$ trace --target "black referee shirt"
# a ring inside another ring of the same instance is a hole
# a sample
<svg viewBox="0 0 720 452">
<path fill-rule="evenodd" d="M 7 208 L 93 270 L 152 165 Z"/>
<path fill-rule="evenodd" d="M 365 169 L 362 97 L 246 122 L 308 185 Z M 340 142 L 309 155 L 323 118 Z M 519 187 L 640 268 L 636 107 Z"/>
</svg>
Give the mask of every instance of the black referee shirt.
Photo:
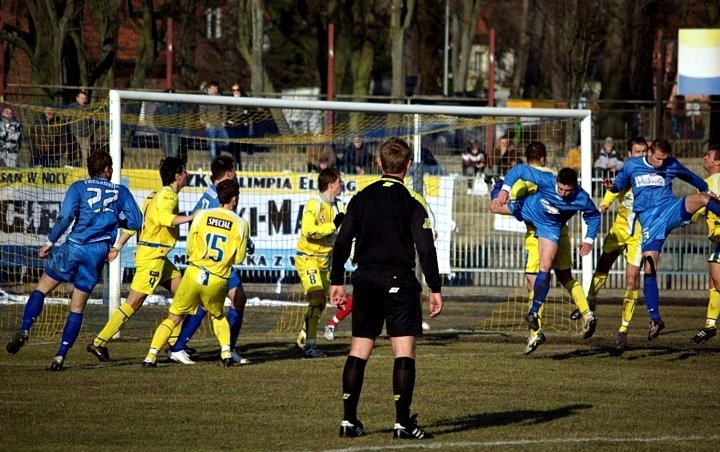
<svg viewBox="0 0 720 452">
<path fill-rule="evenodd" d="M 331 285 L 344 285 L 344 266 L 351 252 L 352 240 L 356 239 L 354 257 L 354 261 L 359 267 L 370 266 L 378 268 L 388 267 L 414 269 L 416 249 L 427 284 L 433 293 L 440 293 L 441 284 L 433 233 L 425 201 L 420 195 L 408 189 L 399 178 L 385 175 L 382 178 L 363 189 L 351 199 L 334 245 L 331 274 Z"/>
</svg>

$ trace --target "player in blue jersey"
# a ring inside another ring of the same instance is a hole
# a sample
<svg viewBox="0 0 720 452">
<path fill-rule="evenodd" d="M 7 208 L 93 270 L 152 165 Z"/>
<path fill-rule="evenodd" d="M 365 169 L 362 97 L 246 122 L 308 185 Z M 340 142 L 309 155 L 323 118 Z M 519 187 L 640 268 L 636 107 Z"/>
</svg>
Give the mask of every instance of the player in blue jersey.
<svg viewBox="0 0 720 452">
<path fill-rule="evenodd" d="M 569 293 L 573 302 L 577 306 L 578 318 L 582 318 L 581 312 L 589 310 L 594 311 L 589 305 L 582 286 L 572 275 L 572 249 L 568 229 L 565 225 L 561 230 L 557 253 L 553 262 L 553 269 L 557 279 Z M 536 277 L 539 271 L 539 252 L 538 239 L 535 228 L 532 224 L 526 224 L 525 245 L 526 260 L 525 265 L 526 282 L 529 296 L 529 305 L 531 305 L 534 297 L 533 289 Z M 500 206 L 496 199 L 498 193 L 502 190 L 503 180 L 496 181 L 489 208 L 494 213 L 505 215 L 512 215 L 509 206 L 514 204 L 514 200 L 533 194 L 537 191 L 537 185 L 520 179 L 514 183 L 509 193 L 509 200 L 508 205 Z M 547 151 L 545 145 L 538 141 L 531 141 L 525 149 L 525 162 L 532 167 L 556 175 L 555 171 L 545 166 L 547 161 Z M 531 330 L 525 350 L 525 354 L 532 353 L 547 340 L 542 330 L 544 307 L 538 311 L 539 317 L 540 330 L 536 331 Z M 588 339 L 594 334 L 594 323 L 587 323 L 588 329 L 582 332 L 583 338 Z"/>
<path fill-rule="evenodd" d="M 644 277 L 643 291 L 647 308 L 651 318 L 648 339 L 653 341 L 665 326 L 659 311 L 659 293 L 656 276 L 662 246 L 669 233 L 675 228 L 689 224 L 694 213 L 704 207 L 715 215 L 720 215 L 720 203 L 717 198 L 708 193 L 708 185 L 703 179 L 686 168 L 671 155 L 671 146 L 667 140 L 655 139 L 646 156 L 628 159 L 614 181 L 604 180 L 604 186 L 611 191 L 616 193 L 631 187 L 634 199 L 633 210 L 638 216 L 642 229 L 642 249 Z M 676 177 L 694 186 L 700 192 L 675 198 L 672 189 L 672 180 Z"/>
<path fill-rule="evenodd" d="M 7 351 L 14 355 L 28 341 L 30 329 L 42 311 L 46 295 L 63 282 L 72 282 L 74 286 L 71 297 L 69 311 L 63 331 L 61 343 L 54 359 L 47 369 L 53 371 L 62 371 L 65 358 L 78 336 L 83 320 L 83 312 L 90 295 L 100 278 L 105 262 L 114 260 L 120 250 L 111 247 L 115 241 L 118 227 L 137 231 L 142 223 L 142 215 L 136 202 L 127 188 L 110 182 L 113 170 L 111 156 L 106 152 L 100 151 L 90 154 L 86 167 L 91 178 L 74 182 L 67 191 L 56 221 L 48 235 L 48 241 L 39 249 L 38 256 L 43 259 L 50 257 L 44 272 L 25 306 L 20 330 L 7 345 Z M 55 244 L 73 223 L 73 228 L 62 245 L 54 249 Z"/>
<path fill-rule="evenodd" d="M 228 287 L 228 298 L 233 302 L 228 311 L 226 317 L 230 327 L 232 361 L 237 364 L 248 364 L 250 361 L 239 354 L 235 346 L 242 324 L 245 305 L 247 301 L 247 297 L 243 287 L 239 270 L 235 269 L 231 274 Z M 211 184 L 195 206 L 194 211 L 220 207 L 220 203 L 216 186 L 222 181 L 235 178 L 235 161 L 227 155 L 220 155 L 211 162 Z M 186 352 L 186 344 L 199 328 L 208 311 L 200 305 L 193 316 L 187 316 L 183 323 L 182 329 L 177 341 L 170 349 L 170 359 L 185 364 L 194 364 Z M 247 254 L 252 254 L 254 250 L 252 243 L 248 238 L 248 245 Z"/>
<path fill-rule="evenodd" d="M 557 175 L 536 169 L 524 164 L 520 164 L 511 169 L 505 178 L 503 187 L 497 197 L 498 202 L 503 205 L 508 203 L 510 190 L 517 180 L 523 180 L 537 184 L 537 192 L 527 197 L 514 200 L 509 207 L 516 219 L 532 224 L 536 229 L 540 259 L 539 270 L 534 283 L 532 304 L 526 319 L 533 332 L 539 330 L 539 317 L 538 313 L 546 298 L 550 287 L 549 271 L 557 254 L 562 228 L 574 214 L 580 211 L 587 226 L 586 235 L 579 247 L 580 254 L 584 256 L 590 253 L 600 225 L 600 214 L 588 194 L 577 183 L 577 172 L 570 168 L 563 168 Z M 584 321 L 583 331 L 594 332 L 597 321 L 592 311 L 588 309 L 582 313 Z"/>
</svg>

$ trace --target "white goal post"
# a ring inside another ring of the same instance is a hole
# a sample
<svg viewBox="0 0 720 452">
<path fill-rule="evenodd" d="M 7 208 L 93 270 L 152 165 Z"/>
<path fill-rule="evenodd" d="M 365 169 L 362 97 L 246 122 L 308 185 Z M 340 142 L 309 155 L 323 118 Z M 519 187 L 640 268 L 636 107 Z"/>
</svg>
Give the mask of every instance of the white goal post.
<svg viewBox="0 0 720 452">
<path fill-rule="evenodd" d="M 188 104 L 193 105 L 214 105 L 260 109 L 272 109 L 283 110 L 292 109 L 328 112 L 359 112 L 383 115 L 401 114 L 414 116 L 415 131 L 407 136 L 413 143 L 416 162 L 421 160 L 421 115 L 442 115 L 460 118 L 496 117 L 501 118 L 513 117 L 551 119 L 570 119 L 579 122 L 581 154 L 581 186 L 590 194 L 592 187 L 592 171 L 591 110 L 475 107 L 444 105 L 395 104 L 317 101 L 313 100 L 292 100 L 188 94 L 111 90 L 109 94 L 109 148 L 115 166 L 111 182 L 121 183 L 123 172 L 121 163 L 122 155 L 123 103 L 127 101 Z M 109 265 L 109 309 L 111 313 L 119 307 L 121 295 L 122 270 L 120 257 Z M 593 259 L 594 253 L 582 257 L 582 282 L 586 292 L 592 280 Z M 582 223 L 582 233 L 586 233 L 586 226 Z M 332 140 L 332 131 L 329 135 Z"/>
</svg>

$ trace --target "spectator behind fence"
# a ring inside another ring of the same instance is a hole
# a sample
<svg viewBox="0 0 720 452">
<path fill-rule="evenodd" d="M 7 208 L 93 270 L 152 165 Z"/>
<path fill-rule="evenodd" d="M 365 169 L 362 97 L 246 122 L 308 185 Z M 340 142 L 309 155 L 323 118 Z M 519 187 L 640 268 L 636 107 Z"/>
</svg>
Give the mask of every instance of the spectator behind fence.
<svg viewBox="0 0 720 452">
<path fill-rule="evenodd" d="M 514 144 L 507 135 L 504 135 L 498 139 L 493 152 L 493 169 L 492 173 L 502 175 L 506 174 L 508 170 L 521 161 L 518 157 Z"/>
<path fill-rule="evenodd" d="M 614 142 L 611 137 L 607 137 L 604 142 L 604 146 L 600 150 L 593 166 L 595 176 L 605 178 L 613 178 L 618 171 L 624 166 L 614 147 Z"/>
<path fill-rule="evenodd" d="M 205 134 L 209 141 L 209 147 L 211 160 L 215 158 L 220 152 L 227 150 L 229 136 L 225 127 L 227 119 L 227 114 L 226 107 L 221 105 L 202 104 L 199 109 L 200 121 L 205 128 Z M 211 81 L 207 90 L 207 94 L 211 96 L 219 96 L 219 83 L 216 81 Z"/>
<path fill-rule="evenodd" d="M 227 131 L 230 139 L 247 139 L 253 137 L 253 129 L 252 116 L 251 112 L 248 108 L 240 106 L 228 107 L 228 124 Z M 228 148 L 234 159 L 238 170 L 242 170 L 241 156 L 241 152 L 245 152 L 248 154 L 252 154 L 254 150 L 253 145 L 249 143 L 230 141 Z M 248 97 L 247 93 L 241 89 L 239 83 L 233 83 L 231 91 L 234 98 L 244 97 Z"/>
<path fill-rule="evenodd" d="M 181 136 L 183 131 L 183 109 L 182 105 L 176 102 L 163 102 L 158 104 L 154 111 L 153 123 L 158 133 L 160 146 L 166 157 L 174 157 L 180 155 Z M 175 89 L 169 88 L 164 91 L 166 93 L 175 93 Z"/>
<path fill-rule="evenodd" d="M 353 142 L 348 146 L 343 157 L 343 172 L 349 174 L 364 174 L 369 171 L 373 156 L 368 146 L 364 143 L 362 141 L 359 135 L 355 135 L 353 138 Z"/>
<path fill-rule="evenodd" d="M 7 105 L 1 108 L 0 119 L 0 165 L 7 167 L 17 167 L 18 154 L 21 148 L 23 136 L 22 124 L 15 118 L 13 108 Z"/>
<path fill-rule="evenodd" d="M 475 177 L 484 174 L 486 167 L 486 155 L 480 148 L 479 142 L 477 140 L 473 140 L 467 147 L 466 152 L 462 154 L 462 170 L 464 176 L 468 177 L 468 195 L 472 192 L 473 185 Z"/>
<path fill-rule="evenodd" d="M 31 155 L 31 165 L 38 167 L 61 167 L 64 154 L 73 155 L 77 145 L 71 135 L 67 126 L 63 121 L 59 120 L 54 109 L 48 106 L 44 108 L 43 113 L 38 120 L 32 127 L 30 133 Z"/>
<path fill-rule="evenodd" d="M 71 125 L 71 130 L 80 151 L 80 155 L 74 155 L 70 158 L 68 163 L 74 166 L 85 167 L 92 145 L 93 123 L 89 117 L 88 105 L 88 97 L 86 91 L 80 90 L 76 93 L 75 101 L 67 106 L 71 109 L 78 110 L 74 113 L 68 112 L 71 116 L 69 121 Z"/>
<path fill-rule="evenodd" d="M 327 144 L 313 144 L 307 146 L 307 172 L 318 172 L 326 168 L 335 168 L 337 163 L 337 156 L 331 145 Z"/>
</svg>

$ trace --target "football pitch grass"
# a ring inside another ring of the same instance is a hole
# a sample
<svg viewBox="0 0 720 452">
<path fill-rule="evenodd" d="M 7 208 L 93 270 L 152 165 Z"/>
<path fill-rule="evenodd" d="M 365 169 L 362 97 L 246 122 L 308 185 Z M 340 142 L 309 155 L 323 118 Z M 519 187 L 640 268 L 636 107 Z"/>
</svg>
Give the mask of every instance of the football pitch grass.
<svg viewBox="0 0 720 452">
<path fill-rule="evenodd" d="M 647 342 L 647 313 L 639 305 L 630 332 L 630 347 L 620 356 L 613 350 L 620 306 L 600 306 L 598 330 L 593 338 L 585 341 L 575 333 L 548 332 L 548 341 L 532 355 L 524 355 L 525 336 L 521 333 L 453 333 L 434 326 L 419 343 L 417 364 L 418 376 L 412 410 L 419 413 L 419 425 L 436 435 L 428 441 L 393 440 L 392 357 L 388 338 L 380 338 L 367 368 L 358 413 L 368 432 L 364 438 L 346 439 L 337 437 L 342 414 L 341 375 L 349 342 L 349 321 L 340 325 L 338 338 L 332 343 L 319 338 L 319 346 L 329 354 L 328 359 L 302 360 L 292 346 L 294 336 L 249 331 L 241 336 L 241 353 L 253 361 L 252 365 L 221 368 L 215 341 L 206 338 L 193 343 L 199 351 L 195 367 L 170 364 L 162 354 L 156 370 L 140 367 L 151 338 L 119 341 L 109 344 L 113 362 L 101 363 L 84 350 L 89 337 L 81 337 L 70 352 L 64 372 L 45 372 L 58 342 L 32 340 L 14 357 L 1 350 L 0 363 L 0 446 L 5 450 L 361 450 L 407 449 L 474 450 L 525 448 L 540 450 L 717 450 L 720 433 L 716 419 L 720 403 L 718 380 L 720 373 L 720 337 L 698 346 L 688 341 L 704 323 L 704 306 L 663 306 L 666 328 L 655 342 Z M 459 307 L 447 304 L 448 315 Z M 252 312 L 247 313 L 246 322 L 252 322 Z"/>
</svg>

